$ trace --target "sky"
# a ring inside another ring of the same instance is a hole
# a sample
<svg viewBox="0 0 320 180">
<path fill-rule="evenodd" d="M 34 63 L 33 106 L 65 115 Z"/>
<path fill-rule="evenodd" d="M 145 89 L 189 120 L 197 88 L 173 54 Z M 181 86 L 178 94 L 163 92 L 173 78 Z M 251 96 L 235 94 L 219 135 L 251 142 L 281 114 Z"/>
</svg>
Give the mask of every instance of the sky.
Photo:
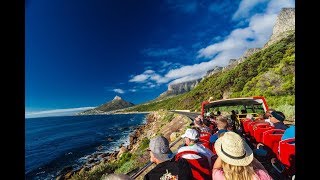
<svg viewBox="0 0 320 180">
<path fill-rule="evenodd" d="M 55 114 L 78 111 L 95 107 L 110 101 L 117 95 L 130 102 L 137 104 L 143 103 L 154 99 L 167 90 L 168 85 L 200 78 L 215 66 L 226 66 L 230 59 L 239 58 L 247 48 L 262 47 L 270 37 L 278 14 L 283 7 L 295 7 L 295 1 L 291 0 L 164 0 L 142 0 L 138 1 L 126 0 L 34 0 L 26 0 L 25 7 L 25 107 L 27 116 L 43 114 Z"/>
</svg>

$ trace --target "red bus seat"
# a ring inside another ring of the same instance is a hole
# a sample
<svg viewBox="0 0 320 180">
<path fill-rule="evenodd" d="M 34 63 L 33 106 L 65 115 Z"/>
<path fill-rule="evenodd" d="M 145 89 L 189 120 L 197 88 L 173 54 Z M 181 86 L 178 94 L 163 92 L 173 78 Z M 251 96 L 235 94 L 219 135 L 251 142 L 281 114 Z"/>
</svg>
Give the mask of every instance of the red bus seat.
<svg viewBox="0 0 320 180">
<path fill-rule="evenodd" d="M 280 141 L 283 134 L 285 130 L 279 129 L 271 129 L 264 132 L 263 133 L 262 139 L 262 143 L 268 147 L 276 154 L 278 154 L 279 141 Z"/>
<path fill-rule="evenodd" d="M 279 142 L 279 151 L 278 158 L 281 162 L 281 163 L 285 165 L 286 168 L 290 168 L 296 165 L 294 164 L 295 160 L 295 138 L 288 138 L 290 139 L 286 139 Z"/>
<path fill-rule="evenodd" d="M 251 119 L 247 119 L 243 121 L 243 127 L 244 133 L 248 133 L 249 132 L 248 127 L 249 124 L 253 122 L 254 121 L 249 120 Z"/>
<path fill-rule="evenodd" d="M 183 155 L 190 154 L 194 154 L 200 156 L 200 158 L 196 159 L 189 159 L 185 158 L 189 164 L 190 165 L 194 180 L 211 180 L 212 178 L 212 168 L 209 163 L 207 157 L 197 152 L 193 151 L 185 151 L 178 153 L 175 157 L 175 161 L 178 161 Z"/>
<path fill-rule="evenodd" d="M 256 124 L 253 129 L 254 131 L 254 136 L 255 140 L 259 143 L 262 143 L 262 138 L 263 132 L 267 131 L 268 130 L 273 129 L 275 128 L 268 123 L 258 123 L 260 124 Z"/>
</svg>

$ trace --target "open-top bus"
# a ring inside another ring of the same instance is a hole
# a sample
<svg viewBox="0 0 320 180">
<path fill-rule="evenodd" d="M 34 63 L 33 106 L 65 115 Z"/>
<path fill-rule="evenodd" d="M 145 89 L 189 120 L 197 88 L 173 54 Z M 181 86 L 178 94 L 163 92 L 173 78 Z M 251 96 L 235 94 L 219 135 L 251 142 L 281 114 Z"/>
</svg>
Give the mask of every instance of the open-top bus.
<svg viewBox="0 0 320 180">
<path fill-rule="evenodd" d="M 262 114 L 268 111 L 268 106 L 266 101 L 264 97 L 262 96 L 255 96 L 251 97 L 235 98 L 226 99 L 211 101 L 206 101 L 202 102 L 201 109 L 201 115 L 205 117 L 205 114 L 209 112 L 212 113 L 219 110 L 229 111 L 234 110 L 237 112 L 241 112 L 237 114 L 237 118 L 239 125 L 241 119 L 246 118 L 247 114 L 252 114 L 255 119 L 256 116 L 257 118 L 259 113 Z"/>
</svg>

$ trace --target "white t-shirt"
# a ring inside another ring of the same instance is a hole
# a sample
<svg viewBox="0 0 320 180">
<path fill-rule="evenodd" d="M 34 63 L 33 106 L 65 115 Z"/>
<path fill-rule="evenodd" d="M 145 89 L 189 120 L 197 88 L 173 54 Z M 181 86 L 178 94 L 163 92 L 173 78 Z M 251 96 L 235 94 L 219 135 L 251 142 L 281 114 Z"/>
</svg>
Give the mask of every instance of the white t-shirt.
<svg viewBox="0 0 320 180">
<path fill-rule="evenodd" d="M 271 119 L 265 119 L 265 122 L 268 122 L 271 126 L 275 126 L 274 125 L 270 120 Z"/>
<path fill-rule="evenodd" d="M 184 146 L 178 149 L 178 153 L 185 151 L 194 151 L 202 154 L 206 156 L 209 162 L 211 168 L 212 164 L 211 159 L 212 156 L 214 156 L 213 152 L 211 151 L 201 144 L 197 144 L 199 143 L 196 144 L 187 146 Z M 198 155 L 194 154 L 186 154 L 182 156 L 182 158 L 189 159 L 197 159 L 202 158 Z"/>
</svg>

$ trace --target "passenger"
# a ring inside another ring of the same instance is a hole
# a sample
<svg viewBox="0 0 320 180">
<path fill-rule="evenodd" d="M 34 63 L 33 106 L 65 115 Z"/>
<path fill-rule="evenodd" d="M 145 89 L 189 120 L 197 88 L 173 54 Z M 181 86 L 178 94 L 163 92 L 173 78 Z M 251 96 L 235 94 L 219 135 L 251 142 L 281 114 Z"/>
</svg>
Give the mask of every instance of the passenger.
<svg viewBox="0 0 320 180">
<path fill-rule="evenodd" d="M 210 128 L 208 126 L 204 125 L 203 121 L 199 116 L 195 118 L 194 122 L 194 126 L 199 128 L 200 130 L 200 132 L 206 132 L 211 134 L 212 132 Z"/>
<path fill-rule="evenodd" d="M 149 172 L 144 176 L 144 180 L 165 179 L 182 179 L 187 180 L 192 179 L 192 174 L 190 166 L 186 160 L 182 159 L 177 162 L 172 159 L 173 155 L 169 147 L 169 143 L 167 139 L 165 137 L 161 136 L 157 136 L 150 140 L 149 147 L 148 151 L 150 151 L 150 161 L 156 163 L 156 167 L 155 167 Z"/>
<path fill-rule="evenodd" d="M 237 116 L 235 110 L 232 110 L 231 113 L 231 119 L 233 122 L 237 121 Z"/>
<path fill-rule="evenodd" d="M 270 117 L 270 122 L 272 123 L 276 130 L 277 129 L 281 129 L 286 130 L 288 127 L 282 122 L 285 120 L 285 116 L 282 112 L 278 111 L 272 111 L 270 114 L 269 119 Z"/>
<path fill-rule="evenodd" d="M 239 180 L 250 180 L 255 179 L 271 180 L 272 178 L 267 172 L 263 166 L 258 160 L 253 157 L 253 153 L 251 149 L 248 145 L 237 133 L 231 132 L 225 132 L 223 136 L 218 139 L 215 144 L 215 149 L 217 153 L 218 157 L 215 162 L 213 167 L 212 174 L 212 179 Z"/>
<path fill-rule="evenodd" d="M 291 125 L 291 126 L 288 127 L 290 128 L 287 128 L 282 136 L 281 140 L 289 139 L 290 138 L 295 138 L 295 125 Z"/>
<path fill-rule="evenodd" d="M 274 125 L 271 121 L 270 119 L 271 113 L 272 111 L 276 111 L 274 109 L 270 109 L 262 115 L 259 115 L 259 118 L 258 118 L 254 121 L 259 123 L 262 122 L 268 122 L 271 126 L 275 126 Z"/>
<path fill-rule="evenodd" d="M 247 112 L 247 110 L 243 109 L 241 110 L 241 114 L 246 114 Z"/>
<path fill-rule="evenodd" d="M 216 143 L 214 142 L 218 139 L 218 135 L 223 132 L 226 132 L 227 131 L 228 121 L 227 123 L 227 118 L 224 116 L 222 116 L 218 118 L 217 121 L 217 126 L 218 130 L 215 134 L 211 135 L 210 140 L 209 138 L 210 143 Z"/>
<path fill-rule="evenodd" d="M 100 179 L 103 180 L 133 180 L 130 176 L 123 174 L 109 174 L 106 176 L 104 176 Z"/>
<path fill-rule="evenodd" d="M 194 129 L 187 129 L 185 133 L 181 137 L 185 139 L 185 143 L 187 146 L 180 147 L 178 150 L 178 153 L 186 151 L 192 151 L 197 152 L 207 157 L 209 164 L 210 167 L 212 167 L 212 164 L 211 159 L 214 154 L 208 149 L 206 147 L 199 143 L 199 132 Z M 182 158 L 189 159 L 196 159 L 200 158 L 200 156 L 192 154 L 185 154 L 187 155 L 183 155 Z"/>
</svg>

